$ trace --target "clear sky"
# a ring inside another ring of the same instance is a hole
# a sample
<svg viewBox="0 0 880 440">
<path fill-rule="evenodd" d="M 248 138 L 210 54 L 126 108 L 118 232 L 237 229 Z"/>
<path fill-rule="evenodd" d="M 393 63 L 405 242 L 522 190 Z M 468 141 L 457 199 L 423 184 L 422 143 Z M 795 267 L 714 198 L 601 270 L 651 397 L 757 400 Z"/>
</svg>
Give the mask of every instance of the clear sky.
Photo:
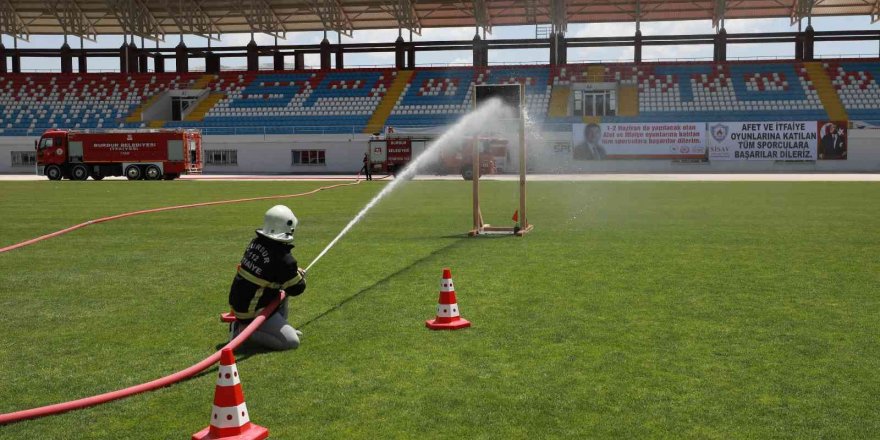
<svg viewBox="0 0 880 440">
<path fill-rule="evenodd" d="M 644 47 L 643 60 L 677 60 L 712 59 L 712 45 L 698 46 L 680 46 Z M 641 27 L 643 35 L 698 34 L 714 32 L 709 21 L 644 22 Z M 848 42 L 816 43 L 816 57 L 845 56 L 878 56 L 880 45 L 876 42 Z M 794 43 L 788 44 L 728 45 L 728 59 L 765 57 L 793 58 Z M 778 19 L 726 20 L 726 30 L 731 33 L 784 32 L 797 30 L 797 25 L 791 26 L 788 18 Z M 568 37 L 629 36 L 635 32 L 635 23 L 602 23 L 598 24 L 569 24 Z M 587 48 L 569 49 L 568 62 L 605 61 L 632 61 L 632 48 L 616 48 Z M 816 31 L 839 30 L 880 30 L 880 23 L 871 24 L 868 16 L 813 18 L 813 26 Z M 490 63 L 547 63 L 550 57 L 547 50 L 514 50 L 490 51 Z M 471 64 L 472 58 L 471 51 L 432 52 L 417 53 L 417 65 Z M 413 40 L 470 40 L 474 34 L 474 28 L 424 29 L 421 36 L 414 35 Z M 390 66 L 394 63 L 393 53 L 347 54 L 345 59 L 346 67 L 369 66 Z M 381 30 L 355 31 L 353 38 L 343 37 L 341 42 L 390 42 L 395 40 L 399 31 L 395 29 Z M 535 26 L 495 26 L 488 39 L 527 38 L 535 36 Z M 316 44 L 324 35 L 320 32 L 291 32 L 278 44 Z M 30 42 L 17 42 L 20 48 L 37 48 L 60 47 L 64 40 L 59 36 L 32 36 Z M 23 70 L 60 70 L 60 60 L 25 58 L 22 63 Z M 109 58 L 89 59 L 89 71 L 118 71 L 118 60 Z M 212 46 L 242 46 L 250 40 L 250 34 L 227 34 L 222 37 L 220 42 L 212 42 Z M 97 42 L 84 41 L 85 48 L 120 47 L 122 36 L 100 36 Z M 183 39 L 189 47 L 205 47 L 208 40 L 195 36 L 188 36 Z M 260 45 L 272 45 L 275 38 L 259 33 L 255 38 Z M 245 66 L 245 59 L 224 59 L 224 67 Z M 160 42 L 160 47 L 172 47 L 178 45 L 179 37 L 169 35 L 165 42 Z M 196 70 L 204 68 L 203 60 L 191 59 L 189 68 Z M 317 55 L 306 56 L 306 64 L 312 66 L 319 64 Z M 80 46 L 79 38 L 69 37 L 69 44 L 76 48 Z M 3 36 L 5 47 L 13 47 L 12 37 Z M 327 36 L 333 43 L 338 37 L 332 31 Z M 166 69 L 173 70 L 173 62 L 166 61 Z M 155 47 L 155 42 L 146 40 L 147 47 Z M 271 58 L 261 58 L 261 63 L 271 63 Z M 404 38 L 408 38 L 408 31 L 404 31 Z M 140 38 L 135 41 L 140 47 Z"/>
</svg>

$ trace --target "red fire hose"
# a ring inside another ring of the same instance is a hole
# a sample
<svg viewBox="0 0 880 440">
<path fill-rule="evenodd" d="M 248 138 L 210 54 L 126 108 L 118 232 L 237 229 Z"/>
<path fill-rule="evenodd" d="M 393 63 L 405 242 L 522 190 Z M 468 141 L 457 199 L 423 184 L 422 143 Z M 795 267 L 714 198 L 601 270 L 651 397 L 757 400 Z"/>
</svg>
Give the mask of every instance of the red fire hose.
<svg viewBox="0 0 880 440">
<path fill-rule="evenodd" d="M 101 404 L 136 394 L 161 388 L 191 377 L 208 368 L 219 361 L 222 349 L 198 363 L 176 373 L 142 384 L 119 390 L 67 402 L 4 414 L 0 414 L 0 425 L 12 423 L 24 420 L 62 413 L 73 410 Z M 236 349 L 240 345 L 255 331 L 261 326 L 270 314 L 274 311 L 285 296 L 283 290 L 278 298 L 269 303 L 257 317 L 236 337 L 222 348 Z"/>
<path fill-rule="evenodd" d="M 55 232 L 1 248 L 0 253 L 6 252 L 30 245 L 44 240 L 68 233 L 81 228 L 91 225 L 133 216 L 151 213 L 181 209 L 215 205 L 274 199 L 300 197 L 310 195 L 321 191 L 339 187 L 356 185 L 362 181 L 357 179 L 355 182 L 337 184 L 320 187 L 314 190 L 303 193 L 284 195 L 268 196 L 218 201 L 189 204 L 149 209 L 130 212 L 87 221 Z"/>
<path fill-rule="evenodd" d="M 191 377 L 208 368 L 220 360 L 221 349 L 198 363 L 176 373 L 142 384 L 119 390 L 67 402 L 3 414 L 0 414 L 0 425 L 14 423 L 19 421 L 47 416 L 101 404 L 144 392 L 150 391 L 167 386 Z M 206 202 L 150 209 L 131 212 L 101 218 L 82 223 L 48 234 L 1 248 L 0 253 L 6 252 L 23 247 L 79 229 L 90 225 L 143 214 L 195 207 L 263 200 L 299 197 L 313 194 L 320 191 L 339 187 L 355 185 L 361 183 L 359 179 L 354 182 L 324 186 L 308 192 L 288 195 L 266 196 L 222 201 Z M 236 349 L 255 331 L 262 325 L 267 318 L 277 307 L 286 294 L 282 291 L 278 298 L 267 305 L 264 309 L 243 331 L 223 348 Z"/>
</svg>

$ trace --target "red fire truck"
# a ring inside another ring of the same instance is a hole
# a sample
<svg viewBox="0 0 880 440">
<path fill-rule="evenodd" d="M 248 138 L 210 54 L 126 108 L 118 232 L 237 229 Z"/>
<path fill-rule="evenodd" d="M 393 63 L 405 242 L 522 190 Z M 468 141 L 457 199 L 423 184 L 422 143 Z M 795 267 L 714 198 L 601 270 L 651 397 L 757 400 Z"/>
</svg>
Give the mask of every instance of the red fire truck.
<svg viewBox="0 0 880 440">
<path fill-rule="evenodd" d="M 86 180 L 89 176 L 98 181 L 108 176 L 124 176 L 131 180 L 171 180 L 183 174 L 201 173 L 202 164 L 201 137 L 199 130 L 167 129 L 84 131 L 60 129 L 52 129 L 46 131 L 36 143 L 37 174 L 47 176 L 51 181 L 66 178 L 73 180 Z"/>
<path fill-rule="evenodd" d="M 480 175 L 495 174 L 503 173 L 510 161 L 508 143 L 506 139 L 490 137 L 468 137 L 463 139 L 460 147 L 451 151 L 441 151 L 440 160 L 444 169 L 449 173 L 460 172 L 465 180 L 473 180 L 473 146 L 476 141 L 479 158 L 479 169 Z"/>
<path fill-rule="evenodd" d="M 413 151 L 412 146 L 414 139 L 407 137 L 394 137 L 396 138 L 376 139 L 370 139 L 369 146 L 370 164 L 374 172 L 381 172 L 394 173 L 395 175 L 406 167 L 412 159 Z M 424 139 L 419 139 L 415 141 L 424 143 Z"/>
</svg>

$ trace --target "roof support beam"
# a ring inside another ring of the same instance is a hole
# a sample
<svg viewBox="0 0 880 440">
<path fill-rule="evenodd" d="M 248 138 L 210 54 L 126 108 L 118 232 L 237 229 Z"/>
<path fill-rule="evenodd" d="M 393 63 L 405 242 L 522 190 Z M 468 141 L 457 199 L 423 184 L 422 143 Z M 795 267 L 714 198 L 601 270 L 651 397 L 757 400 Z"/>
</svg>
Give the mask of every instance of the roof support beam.
<svg viewBox="0 0 880 440">
<path fill-rule="evenodd" d="M 155 17 L 149 10 L 142 0 L 105 0 L 109 9 L 113 12 L 117 19 L 125 34 L 133 35 L 156 41 L 164 41 L 165 32 L 161 27 Z"/>
<path fill-rule="evenodd" d="M 492 24 L 486 0 L 473 0 L 473 8 L 475 21 L 477 27 L 482 27 L 485 32 L 491 33 Z"/>
<path fill-rule="evenodd" d="M 537 19 L 538 11 L 537 0 L 524 0 L 524 4 L 525 16 L 527 24 L 537 24 Z"/>
<path fill-rule="evenodd" d="M 234 7 L 243 14 L 245 19 L 249 26 L 252 33 L 262 33 L 283 39 L 286 39 L 286 28 L 270 5 L 264 0 L 235 0 Z"/>
<path fill-rule="evenodd" d="M 0 3 L 0 34 L 12 35 L 15 38 L 25 41 L 29 41 L 29 31 L 26 25 L 20 16 L 8 0 L 2 0 Z"/>
<path fill-rule="evenodd" d="M 491 33 L 492 27 L 492 20 L 488 9 L 488 5 L 485 0 L 460 0 L 448 5 L 461 13 L 474 18 L 473 23 L 463 24 L 462 25 L 474 26 L 478 35 L 481 27 L 485 33 Z M 432 12 L 436 12 L 436 10 L 428 13 L 423 16 L 425 18 L 430 17 Z"/>
<path fill-rule="evenodd" d="M 343 9 L 339 0 L 309 0 L 310 9 L 318 16 L 321 21 L 325 31 L 330 30 L 349 37 L 353 36 L 354 27 L 348 16 Z"/>
<path fill-rule="evenodd" d="M 201 36 L 210 40 L 220 41 L 220 31 L 208 15 L 206 14 L 195 0 L 164 0 L 164 6 L 169 15 L 181 33 L 196 35 Z"/>
<path fill-rule="evenodd" d="M 727 10 L 727 0 L 713 0 L 714 6 L 712 20 L 712 24 L 714 28 L 718 29 L 723 27 L 723 24 Z"/>
<path fill-rule="evenodd" d="M 791 24 L 793 25 L 799 22 L 804 18 L 811 19 L 813 7 L 817 4 L 817 0 L 792 0 L 791 13 Z"/>
<path fill-rule="evenodd" d="M 636 7 L 634 16 L 634 20 L 636 25 L 636 32 L 640 32 L 641 19 L 642 17 L 641 0 L 636 0 Z"/>
<path fill-rule="evenodd" d="M 96 41 L 98 33 L 92 22 L 83 12 L 75 0 L 46 0 L 46 6 L 48 11 L 58 22 L 65 35 L 73 35 L 91 41 Z"/>
<path fill-rule="evenodd" d="M 870 14 L 871 22 L 872 24 L 877 22 L 880 21 L 880 0 L 875 0 L 872 5 Z"/>
<path fill-rule="evenodd" d="M 398 23 L 398 27 L 402 29 L 407 29 L 420 36 L 422 27 L 421 22 L 415 10 L 415 6 L 413 0 L 391 0 L 387 5 L 383 5 L 382 8 L 392 15 Z"/>
<path fill-rule="evenodd" d="M 640 30 L 641 20 L 644 15 L 645 15 L 642 10 L 641 0 L 635 0 L 634 9 L 629 8 L 630 4 L 623 4 L 625 5 L 617 4 L 612 5 L 621 13 L 624 14 L 632 18 L 636 25 L 636 30 Z M 579 13 L 583 12 L 584 8 L 580 7 L 574 13 Z M 648 12 L 652 12 L 657 9 L 655 8 Z M 577 5 L 576 7 L 581 5 Z"/>
<path fill-rule="evenodd" d="M 550 8 L 550 15 L 551 23 L 553 26 L 553 31 L 557 33 L 563 33 L 567 32 L 567 0 L 550 0 L 551 3 Z"/>
</svg>

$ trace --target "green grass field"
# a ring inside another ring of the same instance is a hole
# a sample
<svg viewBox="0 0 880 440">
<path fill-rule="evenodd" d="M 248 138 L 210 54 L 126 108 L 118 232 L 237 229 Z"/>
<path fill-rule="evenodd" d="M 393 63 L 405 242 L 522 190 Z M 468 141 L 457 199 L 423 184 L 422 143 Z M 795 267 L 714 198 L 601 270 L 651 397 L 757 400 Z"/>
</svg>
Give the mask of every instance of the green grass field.
<svg viewBox="0 0 880 440">
<path fill-rule="evenodd" d="M 467 238 L 470 204 L 468 183 L 414 181 L 394 192 L 312 269 L 307 292 L 291 302 L 293 324 L 305 332 L 300 350 L 276 353 L 241 351 L 237 359 L 251 420 L 270 429 L 274 438 L 320 439 L 337 438 L 876 438 L 880 429 L 880 185 L 870 183 L 534 182 L 529 185 L 530 219 L 537 229 L 525 238 Z M 79 398 L 145 382 L 184 368 L 211 354 L 227 337 L 227 328 L 218 322 L 236 264 L 271 200 L 149 214 L 93 226 L 0 256 L 0 302 L 3 336 L 0 340 L 0 413 Z M 91 219 L 147 207 L 308 191 L 322 183 L 248 182 L 88 182 L 0 182 L 0 247 Z M 207 425 L 215 384 L 214 367 L 205 374 L 164 389 L 88 409 L 0 427 L 2 439 L 183 439 Z M 304 267 L 384 184 L 374 181 L 287 201 L 300 220 L 295 254 Z M 451 266 L 462 314 L 474 327 L 454 332 L 431 332 L 423 324 L 434 315 L 441 268 Z M 483 185 L 484 213 L 492 223 L 508 224 L 516 199 L 514 182 L 487 182 Z"/>
</svg>

